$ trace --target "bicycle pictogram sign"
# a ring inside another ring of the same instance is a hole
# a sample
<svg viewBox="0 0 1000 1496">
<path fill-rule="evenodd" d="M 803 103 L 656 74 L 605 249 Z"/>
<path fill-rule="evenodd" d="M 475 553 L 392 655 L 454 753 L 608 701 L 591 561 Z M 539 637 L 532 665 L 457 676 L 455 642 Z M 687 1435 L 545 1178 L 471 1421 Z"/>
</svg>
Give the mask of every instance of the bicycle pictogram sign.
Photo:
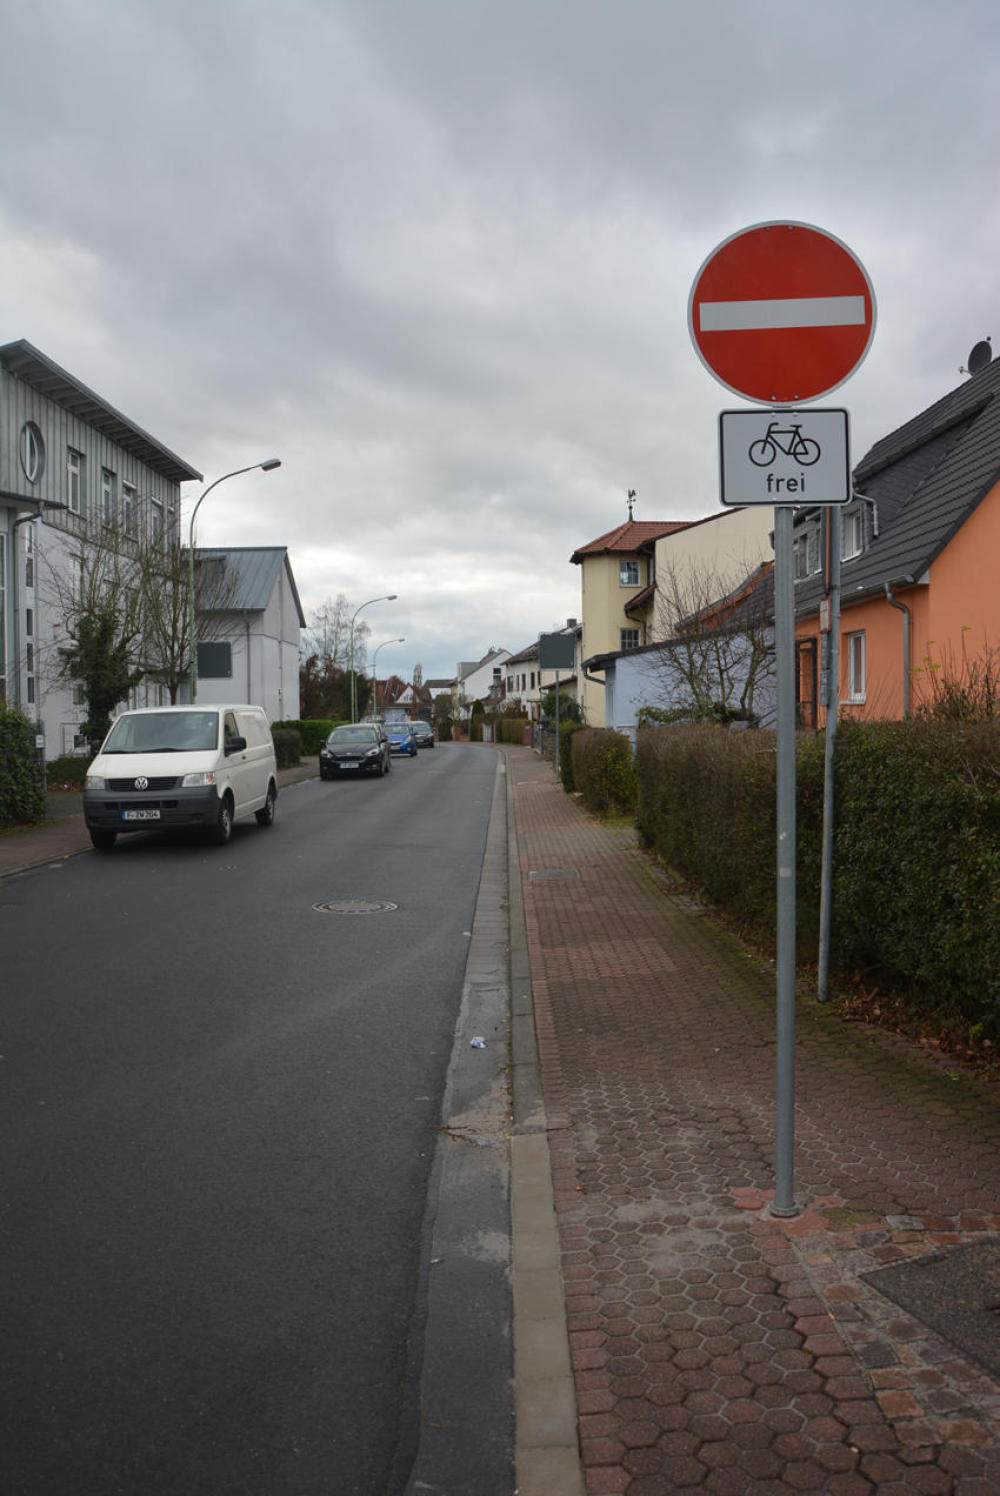
<svg viewBox="0 0 1000 1496">
<path fill-rule="evenodd" d="M 801 434 L 801 424 L 792 424 L 784 429 L 775 420 L 769 424 L 764 436 L 750 444 L 747 455 L 754 465 L 760 467 L 771 467 L 776 460 L 780 451 L 801 466 L 810 466 L 817 462 L 821 455 L 821 448 L 818 442 Z"/>
</svg>

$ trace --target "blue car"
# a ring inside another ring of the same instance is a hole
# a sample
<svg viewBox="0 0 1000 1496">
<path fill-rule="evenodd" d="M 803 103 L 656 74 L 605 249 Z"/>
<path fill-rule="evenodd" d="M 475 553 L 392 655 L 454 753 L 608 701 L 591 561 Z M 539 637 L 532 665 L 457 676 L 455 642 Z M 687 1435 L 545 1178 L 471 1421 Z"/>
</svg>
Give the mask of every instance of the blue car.
<svg viewBox="0 0 1000 1496">
<path fill-rule="evenodd" d="M 390 722 L 385 724 L 385 730 L 389 741 L 391 754 L 417 756 L 417 746 L 409 722 Z"/>
</svg>

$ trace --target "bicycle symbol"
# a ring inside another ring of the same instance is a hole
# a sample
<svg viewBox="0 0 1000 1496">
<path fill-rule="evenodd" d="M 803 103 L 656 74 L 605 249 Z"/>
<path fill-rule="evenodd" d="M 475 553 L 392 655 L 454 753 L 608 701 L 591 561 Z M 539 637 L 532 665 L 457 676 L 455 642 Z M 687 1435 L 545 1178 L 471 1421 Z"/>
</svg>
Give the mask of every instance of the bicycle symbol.
<svg viewBox="0 0 1000 1496">
<path fill-rule="evenodd" d="M 821 448 L 815 440 L 801 436 L 801 424 L 794 424 L 787 428 L 780 428 L 777 422 L 771 422 L 764 436 L 751 444 L 748 450 L 749 461 L 761 467 L 771 466 L 775 461 L 779 450 L 801 466 L 811 466 L 821 457 Z"/>
</svg>

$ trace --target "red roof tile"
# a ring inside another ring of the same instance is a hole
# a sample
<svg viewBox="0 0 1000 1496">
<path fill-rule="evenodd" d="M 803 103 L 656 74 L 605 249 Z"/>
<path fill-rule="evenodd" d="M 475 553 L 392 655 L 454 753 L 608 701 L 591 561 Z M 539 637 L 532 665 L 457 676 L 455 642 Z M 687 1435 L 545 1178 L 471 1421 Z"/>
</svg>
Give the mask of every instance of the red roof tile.
<svg viewBox="0 0 1000 1496">
<path fill-rule="evenodd" d="M 633 553 L 639 550 L 643 544 L 674 532 L 688 528 L 691 522 L 639 521 L 630 520 L 576 550 L 570 558 L 572 563 L 579 563 L 584 556 L 621 552 Z"/>
</svg>

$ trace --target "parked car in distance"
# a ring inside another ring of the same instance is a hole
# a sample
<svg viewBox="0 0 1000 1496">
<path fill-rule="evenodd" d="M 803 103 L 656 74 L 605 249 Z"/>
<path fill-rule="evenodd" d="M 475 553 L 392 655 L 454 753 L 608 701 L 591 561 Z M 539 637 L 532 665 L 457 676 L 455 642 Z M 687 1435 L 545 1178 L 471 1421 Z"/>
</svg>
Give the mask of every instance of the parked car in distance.
<svg viewBox="0 0 1000 1496">
<path fill-rule="evenodd" d="M 351 724 L 335 727 L 319 751 L 320 779 L 331 779 L 347 773 L 374 773 L 381 777 L 390 770 L 390 745 L 384 729 L 380 723 Z"/>
<path fill-rule="evenodd" d="M 234 819 L 253 813 L 262 828 L 273 824 L 277 794 L 276 756 L 268 719 L 262 708 L 253 705 L 203 706 L 194 705 L 139 709 L 123 712 L 114 723 L 87 772 L 83 797 L 84 819 L 95 849 L 109 852 L 119 834 L 149 830 L 202 829 L 220 846 L 230 841 Z"/>
<path fill-rule="evenodd" d="M 421 719 L 411 722 L 410 726 L 418 749 L 427 747 L 434 748 L 434 736 L 432 726 Z"/>
<path fill-rule="evenodd" d="M 390 749 L 393 754 L 416 756 L 417 752 L 417 746 L 412 731 L 412 724 L 408 721 L 387 722 L 385 729 L 390 745 Z"/>
</svg>

